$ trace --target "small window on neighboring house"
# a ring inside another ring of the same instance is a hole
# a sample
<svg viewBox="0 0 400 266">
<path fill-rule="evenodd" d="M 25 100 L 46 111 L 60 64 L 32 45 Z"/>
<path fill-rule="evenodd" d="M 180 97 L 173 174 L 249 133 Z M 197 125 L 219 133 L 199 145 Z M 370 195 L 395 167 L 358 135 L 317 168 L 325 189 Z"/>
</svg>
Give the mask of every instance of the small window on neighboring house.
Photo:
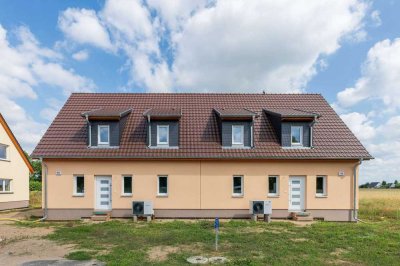
<svg viewBox="0 0 400 266">
<path fill-rule="evenodd" d="M 161 196 L 167 196 L 168 194 L 168 177 L 166 176 L 158 176 L 158 195 Z"/>
<path fill-rule="evenodd" d="M 74 192 L 73 194 L 77 196 L 83 196 L 84 194 L 85 187 L 84 180 L 84 176 L 82 175 L 78 175 L 74 177 Z"/>
<path fill-rule="evenodd" d="M 233 125 L 232 128 L 232 145 L 244 145 L 244 126 L 242 125 Z"/>
<path fill-rule="evenodd" d="M 110 143 L 110 129 L 109 125 L 99 125 L 98 128 L 98 144 L 101 145 L 109 145 Z"/>
<path fill-rule="evenodd" d="M 157 128 L 157 145 L 168 145 L 169 143 L 169 126 L 167 125 L 158 125 Z"/>
<path fill-rule="evenodd" d="M 303 128 L 300 126 L 292 126 L 291 129 L 291 144 L 294 146 L 302 146 L 303 144 Z"/>
<path fill-rule="evenodd" d="M 7 158 L 7 145 L 0 144 L 0 159 L 6 160 Z"/>
<path fill-rule="evenodd" d="M 129 175 L 122 177 L 122 194 L 125 195 L 131 195 L 132 193 L 132 176 L 127 176 Z"/>
<path fill-rule="evenodd" d="M 279 180 L 278 176 L 269 176 L 268 179 L 268 195 L 271 196 L 278 196 L 279 194 Z"/>
<path fill-rule="evenodd" d="M 233 176 L 233 196 L 243 196 L 243 176 Z"/>
<path fill-rule="evenodd" d="M 0 193 L 3 192 L 11 192 L 11 180 L 9 179 L 0 179 Z"/>
<path fill-rule="evenodd" d="M 319 196 L 326 196 L 327 194 L 327 181 L 326 176 L 317 176 L 316 181 L 316 195 Z"/>
</svg>

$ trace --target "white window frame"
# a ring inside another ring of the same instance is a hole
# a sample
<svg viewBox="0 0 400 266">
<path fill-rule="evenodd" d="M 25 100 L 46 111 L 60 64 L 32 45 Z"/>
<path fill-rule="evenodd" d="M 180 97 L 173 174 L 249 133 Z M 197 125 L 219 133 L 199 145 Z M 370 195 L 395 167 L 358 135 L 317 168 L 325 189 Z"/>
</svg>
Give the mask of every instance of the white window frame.
<svg viewBox="0 0 400 266">
<path fill-rule="evenodd" d="M 244 125 L 232 125 L 232 145 L 244 145 Z M 235 142 L 234 135 L 234 128 L 240 128 L 241 130 L 241 142 Z"/>
<path fill-rule="evenodd" d="M 319 175 L 317 176 L 316 177 L 316 188 L 315 186 L 316 192 L 316 196 L 319 197 L 326 197 L 327 195 L 327 176 L 323 175 Z M 317 193 L 317 179 L 319 178 L 323 178 L 323 193 Z"/>
<path fill-rule="evenodd" d="M 169 125 L 157 125 L 157 145 L 169 145 Z M 160 139 L 160 128 L 167 128 L 167 141 L 165 142 L 161 142 Z"/>
<path fill-rule="evenodd" d="M 1 184 L 2 182 L 2 186 L 3 190 L 0 191 L 0 193 L 12 193 L 13 191 L 12 183 L 12 179 L 5 179 L 7 178 L 3 179 L 4 178 L 0 179 Z M 5 185 L 6 181 L 9 181 L 10 186 L 10 190 L 5 190 Z"/>
<path fill-rule="evenodd" d="M 244 176 L 242 175 L 233 175 L 232 178 L 232 196 L 235 197 L 243 197 L 244 193 Z M 241 192 L 239 193 L 235 193 L 234 188 L 234 181 L 236 177 L 240 177 L 241 179 Z"/>
<path fill-rule="evenodd" d="M 121 182 L 121 195 L 124 196 L 132 196 L 133 192 L 133 176 L 131 175 L 122 175 Z M 131 179 L 131 191 L 130 193 L 126 193 L 125 191 L 125 187 L 124 185 L 125 181 L 125 177 L 130 177 Z"/>
<path fill-rule="evenodd" d="M 291 126 L 291 135 L 290 133 L 291 146 L 303 146 L 303 127 L 301 126 Z M 298 143 L 294 143 L 293 140 L 292 136 L 293 130 L 294 129 L 300 129 L 300 142 Z"/>
<path fill-rule="evenodd" d="M 275 197 L 279 196 L 280 183 L 280 179 L 278 175 L 269 175 L 267 180 L 268 184 L 267 189 L 268 189 L 267 194 L 268 196 Z M 276 177 L 276 192 L 274 193 L 270 193 L 269 190 L 269 179 L 274 177 L 275 179 Z"/>
<path fill-rule="evenodd" d="M 5 151 L 5 158 L 1 158 L 0 156 L 0 160 L 7 160 L 8 158 L 8 153 L 7 148 L 8 150 L 8 145 L 2 144 L 0 144 L 0 147 L 4 147 Z"/>
<path fill-rule="evenodd" d="M 98 145 L 110 145 L 110 126 L 108 125 L 98 125 Z M 108 130 L 108 142 L 102 142 L 101 139 L 101 131 L 100 129 L 102 128 L 107 128 Z"/>
<path fill-rule="evenodd" d="M 157 180 L 157 196 L 168 196 L 169 188 L 169 180 L 168 175 L 158 175 Z M 167 183 L 167 192 L 165 193 L 160 193 L 160 177 L 166 177 Z"/>
<path fill-rule="evenodd" d="M 82 175 L 77 174 L 79 175 L 74 175 L 73 178 L 73 196 L 84 196 L 85 194 L 85 177 L 86 176 Z M 84 189 L 83 193 L 78 193 L 77 190 L 77 178 L 79 177 L 83 177 L 84 185 Z"/>
</svg>

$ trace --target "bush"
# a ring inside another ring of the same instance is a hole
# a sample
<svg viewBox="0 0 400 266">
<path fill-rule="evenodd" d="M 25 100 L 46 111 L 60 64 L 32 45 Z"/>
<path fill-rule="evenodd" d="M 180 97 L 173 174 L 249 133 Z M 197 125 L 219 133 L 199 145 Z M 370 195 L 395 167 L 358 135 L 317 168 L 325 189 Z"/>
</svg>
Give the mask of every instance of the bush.
<svg viewBox="0 0 400 266">
<path fill-rule="evenodd" d="M 30 191 L 41 191 L 42 189 L 42 183 L 38 181 L 35 181 L 31 180 L 30 179 L 29 186 Z"/>
</svg>

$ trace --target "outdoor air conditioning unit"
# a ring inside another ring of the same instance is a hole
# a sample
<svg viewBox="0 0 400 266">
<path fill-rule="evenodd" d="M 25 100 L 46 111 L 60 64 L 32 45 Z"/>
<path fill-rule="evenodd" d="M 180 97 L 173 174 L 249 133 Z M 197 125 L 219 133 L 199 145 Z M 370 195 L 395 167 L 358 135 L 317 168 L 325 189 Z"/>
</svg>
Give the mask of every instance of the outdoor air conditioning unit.
<svg viewBox="0 0 400 266">
<path fill-rule="evenodd" d="M 153 209 L 153 203 L 150 201 L 133 201 L 132 204 L 132 210 L 133 216 L 150 216 L 154 214 Z"/>
<path fill-rule="evenodd" d="M 252 200 L 254 201 L 250 201 L 250 206 L 249 208 L 250 214 L 256 215 L 261 214 L 272 214 L 272 202 L 269 200 Z"/>
</svg>

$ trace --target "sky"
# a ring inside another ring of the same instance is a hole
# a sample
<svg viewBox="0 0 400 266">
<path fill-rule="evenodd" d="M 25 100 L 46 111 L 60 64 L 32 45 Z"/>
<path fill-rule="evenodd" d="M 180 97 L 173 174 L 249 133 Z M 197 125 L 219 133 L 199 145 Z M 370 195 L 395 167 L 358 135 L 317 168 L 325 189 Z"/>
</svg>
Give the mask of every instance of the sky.
<svg viewBox="0 0 400 266">
<path fill-rule="evenodd" d="M 297 93 L 321 93 L 338 113 L 376 160 L 364 162 L 361 168 L 361 182 L 400 179 L 400 15 L 400 1 L 382 0 L 299 0 L 295 1 L 287 0 L 178 0 L 172 1 L 140 0 L 78 1 L 29 0 L 0 1 L 0 109 L 23 148 L 28 152 L 32 151 L 71 92 L 194 92 Z"/>
</svg>

